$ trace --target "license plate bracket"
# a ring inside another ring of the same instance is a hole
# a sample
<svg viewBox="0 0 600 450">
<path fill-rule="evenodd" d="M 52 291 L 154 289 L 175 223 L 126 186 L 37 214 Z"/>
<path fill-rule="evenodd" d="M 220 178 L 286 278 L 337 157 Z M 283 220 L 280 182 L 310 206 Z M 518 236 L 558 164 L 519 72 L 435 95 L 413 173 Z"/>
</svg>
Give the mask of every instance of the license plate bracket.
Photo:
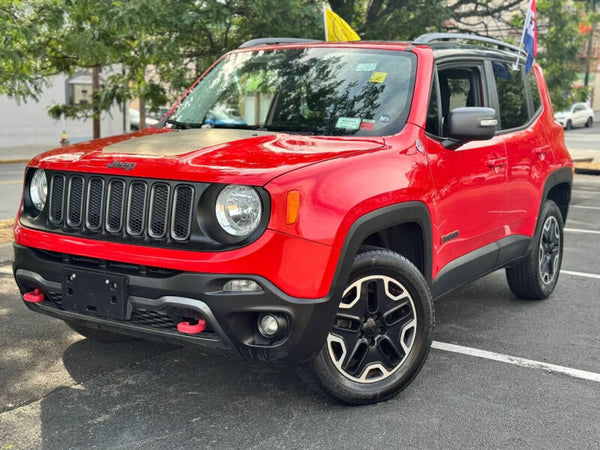
<svg viewBox="0 0 600 450">
<path fill-rule="evenodd" d="M 119 320 L 126 320 L 127 315 L 128 283 L 128 278 L 124 276 L 96 272 L 67 267 L 62 269 L 62 307 L 67 310 L 95 316 Z"/>
</svg>

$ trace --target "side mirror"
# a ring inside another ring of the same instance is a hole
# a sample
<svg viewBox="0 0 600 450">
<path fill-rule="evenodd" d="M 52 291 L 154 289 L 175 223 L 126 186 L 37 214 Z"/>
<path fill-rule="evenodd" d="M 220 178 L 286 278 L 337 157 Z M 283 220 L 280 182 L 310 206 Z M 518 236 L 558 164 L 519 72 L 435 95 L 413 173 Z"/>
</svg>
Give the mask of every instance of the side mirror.
<svg viewBox="0 0 600 450">
<path fill-rule="evenodd" d="M 493 108 L 479 107 L 461 107 L 452 110 L 449 115 L 449 130 L 450 138 L 462 142 L 477 140 L 489 140 L 494 136 L 497 130 L 498 121 L 496 117 L 496 112 Z"/>
</svg>

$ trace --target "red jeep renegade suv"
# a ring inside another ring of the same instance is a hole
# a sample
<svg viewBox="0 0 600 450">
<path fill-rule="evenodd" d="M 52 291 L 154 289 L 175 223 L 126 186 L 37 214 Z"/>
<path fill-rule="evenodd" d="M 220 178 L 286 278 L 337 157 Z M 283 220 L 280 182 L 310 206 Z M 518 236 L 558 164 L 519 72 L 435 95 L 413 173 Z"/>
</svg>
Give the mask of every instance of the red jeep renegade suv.
<svg viewBox="0 0 600 450">
<path fill-rule="evenodd" d="M 217 61 L 156 127 L 140 132 L 65 147 L 36 156 L 27 166 L 22 206 L 16 226 L 14 274 L 28 308 L 61 319 L 80 334 L 100 340 L 123 339 L 123 335 L 236 349 L 248 357 L 298 362 L 305 377 L 338 401 L 360 405 L 390 398 L 407 386 L 421 369 L 430 349 L 434 322 L 433 299 L 491 272 L 504 267 L 511 291 L 520 298 L 542 299 L 551 295 L 559 275 L 573 172 L 560 125 L 554 122 L 549 95 L 539 66 L 526 73 L 522 65 L 512 68 L 520 49 L 501 42 L 475 36 L 428 34 L 411 43 L 385 42 L 325 43 L 293 39 L 264 39 L 251 41 Z M 458 40 L 478 40 L 478 45 L 458 44 Z"/>
</svg>

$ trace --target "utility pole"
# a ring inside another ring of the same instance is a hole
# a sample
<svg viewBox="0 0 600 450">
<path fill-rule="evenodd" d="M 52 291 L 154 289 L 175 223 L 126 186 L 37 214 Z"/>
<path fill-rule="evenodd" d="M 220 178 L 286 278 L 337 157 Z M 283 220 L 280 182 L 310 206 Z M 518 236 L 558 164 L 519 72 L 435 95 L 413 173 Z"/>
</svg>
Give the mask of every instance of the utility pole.
<svg viewBox="0 0 600 450">
<path fill-rule="evenodd" d="M 101 131 L 100 128 L 100 115 L 99 106 L 94 103 L 93 108 L 93 138 L 96 139 L 100 138 Z M 99 77 L 100 70 L 99 66 L 92 69 L 92 98 L 96 97 L 97 93 L 100 89 L 100 75 Z"/>
</svg>

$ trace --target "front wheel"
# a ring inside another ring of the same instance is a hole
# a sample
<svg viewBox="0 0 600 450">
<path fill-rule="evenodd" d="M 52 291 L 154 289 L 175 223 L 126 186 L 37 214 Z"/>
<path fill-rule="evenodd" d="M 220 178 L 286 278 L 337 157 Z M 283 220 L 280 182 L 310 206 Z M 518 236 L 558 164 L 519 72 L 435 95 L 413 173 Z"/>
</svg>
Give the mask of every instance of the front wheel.
<svg viewBox="0 0 600 450">
<path fill-rule="evenodd" d="M 592 117 L 589 117 L 586 122 L 585 126 L 587 127 L 585 128 L 589 128 L 592 127 L 593 123 L 593 121 Z"/>
<path fill-rule="evenodd" d="M 318 355 L 305 366 L 314 384 L 333 399 L 348 404 L 368 404 L 391 398 L 407 387 L 421 369 L 427 357 L 431 346 L 434 317 L 433 303 L 428 286 L 422 274 L 409 260 L 391 251 L 371 248 L 356 255 L 348 284 L 344 290 L 334 322 L 324 345 Z"/>
<path fill-rule="evenodd" d="M 524 260 L 515 266 L 506 269 L 507 281 L 512 292 L 518 297 L 525 299 L 537 300 L 546 299 L 554 291 L 559 275 L 562 261 L 563 245 L 563 222 L 562 215 L 557 205 L 551 200 L 547 200 L 544 205 L 541 217 L 541 228 L 537 233 L 528 254 Z"/>
<path fill-rule="evenodd" d="M 565 129 L 567 130 L 571 130 L 572 128 L 572 121 L 570 120 L 568 120 L 566 124 L 566 125 Z"/>
</svg>

